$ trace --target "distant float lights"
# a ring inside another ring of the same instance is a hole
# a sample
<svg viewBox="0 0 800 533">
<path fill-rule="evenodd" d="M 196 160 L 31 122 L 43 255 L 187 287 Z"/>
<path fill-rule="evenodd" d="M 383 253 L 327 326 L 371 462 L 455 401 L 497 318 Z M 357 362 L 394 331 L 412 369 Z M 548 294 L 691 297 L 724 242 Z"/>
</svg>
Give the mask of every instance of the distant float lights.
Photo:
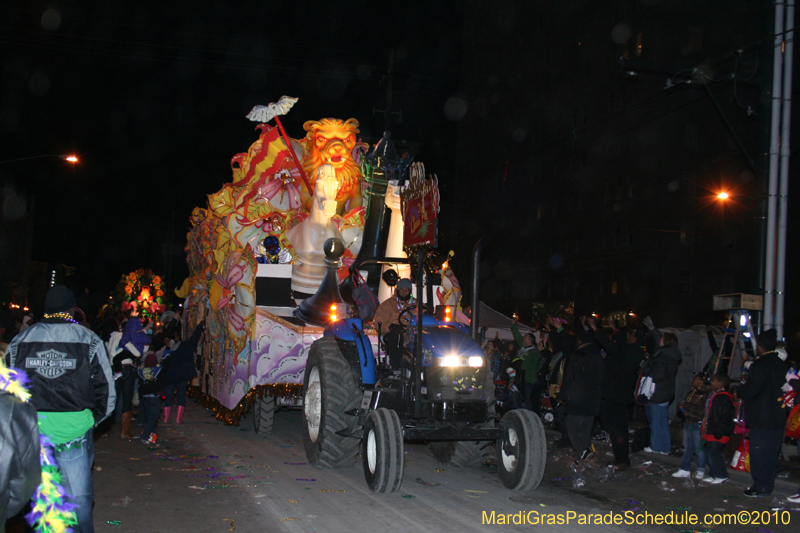
<svg viewBox="0 0 800 533">
<path fill-rule="evenodd" d="M 72 163 L 76 163 L 79 161 L 77 157 L 73 155 L 69 155 L 67 156 L 61 156 L 61 158 L 67 161 Z"/>
<path fill-rule="evenodd" d="M 716 197 L 721 200 L 725 200 L 729 198 L 729 194 L 726 192 L 724 191 L 717 193 Z"/>
</svg>

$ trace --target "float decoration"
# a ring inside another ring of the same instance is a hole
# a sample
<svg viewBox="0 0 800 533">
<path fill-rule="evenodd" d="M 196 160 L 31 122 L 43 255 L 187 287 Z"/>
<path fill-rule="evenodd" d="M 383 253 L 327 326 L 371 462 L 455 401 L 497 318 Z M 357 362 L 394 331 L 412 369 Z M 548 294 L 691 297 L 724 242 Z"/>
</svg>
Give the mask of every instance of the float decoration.
<svg viewBox="0 0 800 533">
<path fill-rule="evenodd" d="M 410 246 L 424 244 L 437 247 L 437 235 L 436 218 L 439 211 L 439 202 L 438 181 L 435 175 L 426 178 L 424 164 L 417 162 L 412 165 L 409 174 L 409 185 L 400 191 L 401 205 L 404 224 L 404 246 Z"/>
<path fill-rule="evenodd" d="M 156 275 L 149 269 L 139 269 L 123 276 L 115 289 L 115 306 L 121 313 L 154 320 L 167 310 L 164 301 L 165 294 L 162 288 L 162 280 L 160 276 Z"/>
<path fill-rule="evenodd" d="M 357 120 L 324 119 L 304 123 L 305 137 L 299 140 L 288 138 L 278 117 L 291 109 L 297 99 L 285 97 L 276 103 L 254 107 L 247 117 L 257 122 L 258 139 L 245 151 L 231 158 L 232 179 L 208 197 L 207 205 L 192 211 L 186 249 L 190 275 L 180 291 L 186 298 L 182 324 L 184 333 L 189 335 L 202 320 L 207 321 L 202 346 L 203 379 L 201 392 L 215 398 L 228 409 L 232 409 L 254 384 L 247 382 L 245 370 L 251 366 L 255 341 L 255 278 L 261 264 L 266 267 L 297 262 L 297 252 L 286 234 L 309 218 L 306 202 L 310 204 L 315 188 L 316 169 L 327 163 L 336 169 L 336 212 L 330 221 L 350 246 L 341 258 L 344 265 L 352 263 L 360 248 L 364 219 L 364 210 L 361 196 L 362 180 L 359 164 L 355 161 L 366 146 L 356 139 L 358 124 Z M 343 279 L 348 273 L 343 267 L 338 273 Z M 277 128 L 265 123 L 273 119 L 277 122 Z"/>
<path fill-rule="evenodd" d="M 291 142 L 278 116 L 287 114 L 288 112 L 299 99 L 283 95 L 277 103 L 271 103 L 266 106 L 255 106 L 247 116 L 250 120 L 266 123 L 274 118 L 287 147 L 291 146 Z M 302 178 L 307 190 L 311 190 L 311 187 L 305 174 L 303 174 L 303 169 L 294 151 L 290 151 L 299 173 Z"/>
</svg>

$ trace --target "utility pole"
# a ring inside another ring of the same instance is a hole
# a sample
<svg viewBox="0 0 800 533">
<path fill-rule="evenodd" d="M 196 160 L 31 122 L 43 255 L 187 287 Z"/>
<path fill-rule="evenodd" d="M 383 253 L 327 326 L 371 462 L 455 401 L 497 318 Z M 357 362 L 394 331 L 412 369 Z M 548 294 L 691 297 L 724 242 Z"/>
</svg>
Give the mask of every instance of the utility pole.
<svg viewBox="0 0 800 533">
<path fill-rule="evenodd" d="M 381 85 L 385 86 L 386 94 L 386 110 L 381 110 L 373 108 L 373 114 L 378 113 L 383 113 L 384 117 L 384 131 L 391 131 L 392 119 L 392 115 L 397 115 L 400 121 L 402 121 L 402 110 L 396 112 L 392 110 L 393 88 L 393 72 L 395 51 L 392 49 L 389 56 L 389 65 L 387 73 L 381 80 Z"/>
</svg>

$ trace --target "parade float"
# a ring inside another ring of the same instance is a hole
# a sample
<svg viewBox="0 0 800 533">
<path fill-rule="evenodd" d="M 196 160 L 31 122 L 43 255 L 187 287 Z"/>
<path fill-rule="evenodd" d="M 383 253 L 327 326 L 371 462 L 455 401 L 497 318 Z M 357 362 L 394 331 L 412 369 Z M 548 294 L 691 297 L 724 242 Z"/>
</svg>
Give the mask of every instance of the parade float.
<svg viewBox="0 0 800 533">
<path fill-rule="evenodd" d="M 150 269 L 141 268 L 127 274 L 123 274 L 108 302 L 103 306 L 99 313 L 101 318 L 110 318 L 118 315 L 137 316 L 146 319 L 151 319 L 155 322 L 164 314 L 167 308 L 162 278 Z"/>
<path fill-rule="evenodd" d="M 315 294 L 327 272 L 322 243 L 331 238 L 342 239 L 344 246 L 337 273 L 339 282 L 352 281 L 350 267 L 359 255 L 403 257 L 404 218 L 413 219 L 416 233 L 434 232 L 433 219 L 423 221 L 418 191 L 433 191 L 427 212 L 439 212 L 436 176 L 427 176 L 423 166 L 407 155 L 397 156 L 388 133 L 372 148 L 358 138 L 359 121 L 328 118 L 304 122 L 305 137 L 290 139 L 280 121 L 298 99 L 283 97 L 278 103 L 254 108 L 247 118 L 257 123 L 258 138 L 247 150 L 231 159 L 232 180 L 210 196 L 206 206 L 193 209 L 186 250 L 190 275 L 176 294 L 185 299 L 182 323 L 185 336 L 204 320 L 205 332 L 199 349 L 200 377 L 199 392 L 203 404 L 215 410 L 218 419 L 235 425 L 253 407 L 256 432 L 263 434 L 270 432 L 275 405 L 292 405 L 299 401 L 310 344 L 322 336 L 325 323 L 312 323 L 297 317 L 298 305 Z M 461 300 L 458 282 L 448 267 L 433 297 L 440 303 L 450 303 L 454 310 Z M 392 293 L 379 271 L 360 271 L 373 294 L 381 301 Z M 336 311 L 341 319 L 357 311 L 346 306 Z M 375 353 L 379 353 L 375 331 L 369 332 Z"/>
</svg>

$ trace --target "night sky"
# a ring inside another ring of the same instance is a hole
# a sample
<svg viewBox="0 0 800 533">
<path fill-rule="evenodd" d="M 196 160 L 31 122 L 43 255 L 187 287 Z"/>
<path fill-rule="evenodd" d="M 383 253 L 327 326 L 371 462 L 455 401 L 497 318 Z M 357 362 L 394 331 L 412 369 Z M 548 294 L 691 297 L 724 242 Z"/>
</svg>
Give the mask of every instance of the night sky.
<svg viewBox="0 0 800 533">
<path fill-rule="evenodd" d="M 403 113 L 393 116 L 392 137 L 415 148 L 429 171 L 439 174 L 444 190 L 452 179 L 456 124 L 445 115 L 446 101 L 458 92 L 461 28 L 459 1 L 424 2 L 411 7 L 371 2 L 220 2 L 78 1 L 48 2 L 11 0 L 0 5 L 0 56 L 2 60 L 2 99 L 0 103 L 0 163 L 2 184 L 34 209 L 33 260 L 76 266 L 75 282 L 106 294 L 123 274 L 142 266 L 162 273 L 168 256 L 173 263 L 172 285 L 180 285 L 186 273 L 182 250 L 191 210 L 231 179 L 230 159 L 257 139 L 256 124 L 244 118 L 253 106 L 278 100 L 284 93 L 300 100 L 283 120 L 290 137 L 303 137 L 302 122 L 329 117 L 359 119 L 362 140 L 375 143 L 384 129 L 383 111 L 387 105 L 386 77 L 393 49 L 392 109 Z M 76 153 L 81 162 L 75 167 L 53 156 L 8 163 L 17 158 Z"/>
</svg>

